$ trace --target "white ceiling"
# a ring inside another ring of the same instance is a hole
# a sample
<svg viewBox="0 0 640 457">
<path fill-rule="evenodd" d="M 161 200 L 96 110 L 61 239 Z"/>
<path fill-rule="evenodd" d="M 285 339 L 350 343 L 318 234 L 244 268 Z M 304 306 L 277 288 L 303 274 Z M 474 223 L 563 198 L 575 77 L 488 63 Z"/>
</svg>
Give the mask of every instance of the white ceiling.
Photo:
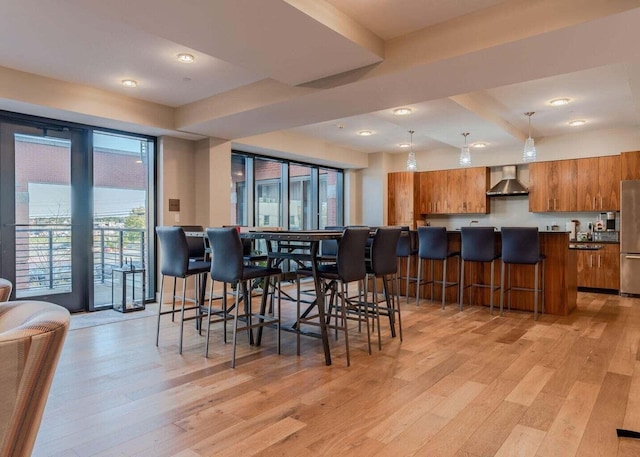
<svg viewBox="0 0 640 457">
<path fill-rule="evenodd" d="M 527 133 L 526 111 L 534 111 L 532 134 L 537 137 L 640 124 L 640 47 L 632 45 L 640 40 L 640 0 L 591 0 L 587 6 L 579 0 L 565 0 L 561 9 L 556 1 L 498 0 L 275 0 L 46 0 L 3 0 L 0 21 L 0 68 L 0 83 L 4 74 L 16 70 L 130 97 L 170 107 L 174 120 L 171 125 L 142 124 L 139 130 L 150 132 L 172 130 L 181 135 L 206 135 L 234 140 L 278 130 L 290 131 L 363 152 L 406 152 L 397 145 L 409 140 L 408 130 L 414 129 L 414 150 L 462 146 L 461 132 L 470 132 L 469 142 L 486 142 L 490 148 L 517 145 Z M 23 95 L 10 93 L 6 85 L 4 94 L 0 86 L 0 109 L 23 109 L 37 114 L 109 126 L 122 120 L 117 113 L 93 113 L 80 104 L 76 110 L 45 102 L 40 107 Z M 175 57 L 181 51 L 197 56 L 193 64 L 179 63 Z M 567 96 L 572 102 L 564 107 L 550 107 L 548 100 Z M 394 116 L 391 109 L 402 106 L 413 109 L 411 116 Z M 140 82 L 135 89 L 123 88 L 120 81 L 128 77 Z M 572 129 L 567 122 L 579 118 L 588 120 L 585 126 Z M 355 133 L 367 129 L 376 133 L 364 138 Z"/>
</svg>

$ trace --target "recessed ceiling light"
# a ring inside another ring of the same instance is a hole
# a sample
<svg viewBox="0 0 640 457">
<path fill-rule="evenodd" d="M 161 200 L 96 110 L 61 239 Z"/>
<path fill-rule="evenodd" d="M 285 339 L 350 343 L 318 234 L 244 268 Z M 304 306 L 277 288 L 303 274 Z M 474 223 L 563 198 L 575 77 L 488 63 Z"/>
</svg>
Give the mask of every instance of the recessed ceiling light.
<svg viewBox="0 0 640 457">
<path fill-rule="evenodd" d="M 411 114 L 412 110 L 409 108 L 404 107 L 402 108 L 398 108 L 394 110 L 393 111 L 394 114 L 400 116 L 408 115 Z"/>
<path fill-rule="evenodd" d="M 369 136 L 373 135 L 374 132 L 370 130 L 363 130 L 358 132 L 358 135 L 363 136 Z"/>
<path fill-rule="evenodd" d="M 401 148 L 408 148 L 410 147 L 410 143 L 401 143 L 397 145 Z"/>
<path fill-rule="evenodd" d="M 121 84 L 126 87 L 133 88 L 137 86 L 138 84 L 139 83 L 135 80 L 131 79 L 125 79 L 121 81 Z"/>
<path fill-rule="evenodd" d="M 194 62 L 195 58 L 192 54 L 185 53 L 181 53 L 177 55 L 177 58 L 180 62 L 185 63 L 190 63 Z"/>
<path fill-rule="evenodd" d="M 549 104 L 553 106 L 563 106 L 569 104 L 570 100 L 569 98 L 558 98 L 549 101 Z"/>
<path fill-rule="evenodd" d="M 475 142 L 477 143 L 473 143 L 470 145 L 474 148 L 482 149 L 487 147 L 487 144 L 482 142 Z"/>
<path fill-rule="evenodd" d="M 569 122 L 568 125 L 573 126 L 580 126 L 586 124 L 586 122 L 588 121 L 579 119 L 580 120 L 574 120 Z"/>
</svg>

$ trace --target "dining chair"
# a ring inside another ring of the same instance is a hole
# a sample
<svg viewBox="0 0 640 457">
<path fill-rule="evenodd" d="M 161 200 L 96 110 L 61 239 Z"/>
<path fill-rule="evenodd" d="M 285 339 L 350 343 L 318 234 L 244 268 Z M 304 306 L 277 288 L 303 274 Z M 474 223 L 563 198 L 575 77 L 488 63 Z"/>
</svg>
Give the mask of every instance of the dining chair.
<svg viewBox="0 0 640 457">
<path fill-rule="evenodd" d="M 200 293 L 197 282 L 194 288 L 194 305 L 187 308 L 186 304 L 188 300 L 186 296 L 187 278 L 196 275 L 204 275 L 203 279 L 206 283 L 206 274 L 210 268 L 210 262 L 201 260 L 189 260 L 189 246 L 183 229 L 179 227 L 156 227 L 156 231 L 160 243 L 161 253 L 161 279 L 157 321 L 156 346 L 159 344 L 160 318 L 163 315 L 171 314 L 173 322 L 176 311 L 176 286 L 178 277 L 183 280 L 180 313 L 180 324 L 179 353 L 182 354 L 184 325 L 184 320 L 200 319 L 200 329 L 202 316 L 200 298 Z M 166 276 L 173 277 L 172 310 L 162 311 L 164 288 L 164 281 Z M 185 318 L 185 311 L 196 310 L 195 316 Z"/>
<path fill-rule="evenodd" d="M 277 352 L 280 353 L 280 318 L 281 306 L 278 298 L 277 316 L 267 316 L 265 312 L 266 301 L 271 285 L 270 278 L 283 274 L 281 269 L 267 266 L 249 265 L 245 264 L 244 260 L 242 240 L 236 228 L 230 227 L 210 228 L 205 231 L 213 251 L 210 272 L 211 280 L 233 285 L 236 287 L 233 324 L 232 351 L 231 368 L 235 367 L 237 340 L 238 331 L 248 330 L 250 344 L 253 343 L 252 329 L 275 324 L 277 329 Z M 251 295 L 248 282 L 255 279 L 263 279 L 262 307 L 259 313 L 253 313 Z M 208 320 L 206 343 L 206 354 L 208 354 L 210 327 L 211 320 Z M 239 306 L 239 299 L 241 291 L 244 304 L 244 311 L 240 315 Z M 241 318 L 245 321 L 245 325 L 239 328 L 239 322 Z M 227 312 L 226 305 L 223 305 L 225 314 Z"/>
</svg>

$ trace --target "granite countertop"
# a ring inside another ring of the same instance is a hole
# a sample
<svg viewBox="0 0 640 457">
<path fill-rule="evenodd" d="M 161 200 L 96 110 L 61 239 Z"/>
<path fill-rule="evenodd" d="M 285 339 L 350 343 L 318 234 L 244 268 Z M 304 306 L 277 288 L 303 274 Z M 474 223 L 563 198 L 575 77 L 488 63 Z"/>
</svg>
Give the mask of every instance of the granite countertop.
<svg viewBox="0 0 640 457">
<path fill-rule="evenodd" d="M 602 244 L 586 243 L 575 243 L 573 242 L 569 244 L 569 249 L 582 250 L 599 250 L 603 248 Z"/>
</svg>

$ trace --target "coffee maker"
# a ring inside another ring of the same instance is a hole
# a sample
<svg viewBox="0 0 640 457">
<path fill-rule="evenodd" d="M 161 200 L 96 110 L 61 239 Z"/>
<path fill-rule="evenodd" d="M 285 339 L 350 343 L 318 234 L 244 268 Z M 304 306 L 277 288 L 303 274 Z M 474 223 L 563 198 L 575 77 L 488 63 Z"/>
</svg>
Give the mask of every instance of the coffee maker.
<svg viewBox="0 0 640 457">
<path fill-rule="evenodd" d="M 616 213 L 614 212 L 607 212 L 606 215 L 606 222 L 605 229 L 608 231 L 615 231 L 616 227 Z"/>
</svg>

